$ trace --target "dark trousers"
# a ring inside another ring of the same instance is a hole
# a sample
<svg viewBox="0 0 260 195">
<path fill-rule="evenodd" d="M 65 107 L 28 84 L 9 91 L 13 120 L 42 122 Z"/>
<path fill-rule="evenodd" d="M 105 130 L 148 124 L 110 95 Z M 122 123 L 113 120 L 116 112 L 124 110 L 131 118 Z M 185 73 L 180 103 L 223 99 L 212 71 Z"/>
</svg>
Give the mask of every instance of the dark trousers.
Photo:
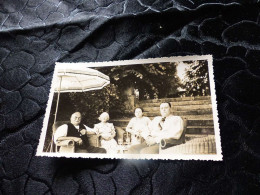
<svg viewBox="0 0 260 195">
<path fill-rule="evenodd" d="M 106 150 L 103 148 L 96 147 L 92 146 L 88 146 L 87 149 L 88 153 L 106 153 Z"/>
<path fill-rule="evenodd" d="M 76 148 L 76 151 L 74 152 L 79 153 L 106 153 L 106 150 L 103 148 L 96 147 L 92 146 L 88 146 L 84 148 L 82 147 Z"/>
<path fill-rule="evenodd" d="M 146 143 L 146 142 L 141 143 L 143 144 L 139 144 L 131 146 L 127 152 L 129 154 L 140 154 L 138 153 L 143 154 L 159 154 L 159 144 L 155 144 L 151 146 L 148 146 Z"/>
</svg>

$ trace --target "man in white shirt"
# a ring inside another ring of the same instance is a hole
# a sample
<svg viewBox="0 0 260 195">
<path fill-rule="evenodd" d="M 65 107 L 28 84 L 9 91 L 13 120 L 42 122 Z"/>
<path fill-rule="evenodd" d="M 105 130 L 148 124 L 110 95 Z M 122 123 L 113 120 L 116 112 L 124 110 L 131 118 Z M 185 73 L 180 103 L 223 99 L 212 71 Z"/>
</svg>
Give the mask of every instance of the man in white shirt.
<svg viewBox="0 0 260 195">
<path fill-rule="evenodd" d="M 150 135 L 145 138 L 145 142 L 141 144 L 140 144 L 130 147 L 128 153 L 131 154 L 141 153 L 144 154 L 155 154 L 159 153 L 159 146 L 162 139 L 175 139 L 177 140 L 181 138 L 183 131 L 183 121 L 181 117 L 177 116 L 173 116 L 171 113 L 171 104 L 167 102 L 165 103 L 161 103 L 160 108 L 160 110 L 161 116 L 158 116 L 153 119 L 150 126 Z"/>
<path fill-rule="evenodd" d="M 87 134 L 87 133 L 91 134 L 95 134 L 94 130 L 81 123 L 81 114 L 80 112 L 76 112 L 72 114 L 70 119 L 70 123 L 62 125 L 59 127 L 57 129 L 54 135 L 54 141 L 56 144 L 58 140 L 60 141 L 64 139 L 66 139 L 66 137 L 70 137 L 77 145 L 76 149 L 81 150 L 86 150 L 86 152 L 91 153 L 106 153 L 106 151 L 104 148 L 100 148 L 92 146 L 90 146 L 88 141 Z"/>
</svg>

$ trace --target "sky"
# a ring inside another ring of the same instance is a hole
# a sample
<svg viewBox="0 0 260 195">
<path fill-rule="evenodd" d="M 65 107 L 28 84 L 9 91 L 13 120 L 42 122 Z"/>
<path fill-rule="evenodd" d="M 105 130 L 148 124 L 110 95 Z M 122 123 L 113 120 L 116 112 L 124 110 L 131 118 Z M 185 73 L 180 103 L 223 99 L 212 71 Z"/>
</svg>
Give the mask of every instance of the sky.
<svg viewBox="0 0 260 195">
<path fill-rule="evenodd" d="M 182 62 L 181 61 L 177 67 L 177 74 L 180 78 L 181 81 L 183 81 L 185 74 L 185 69 L 190 65 L 185 64 Z"/>
</svg>

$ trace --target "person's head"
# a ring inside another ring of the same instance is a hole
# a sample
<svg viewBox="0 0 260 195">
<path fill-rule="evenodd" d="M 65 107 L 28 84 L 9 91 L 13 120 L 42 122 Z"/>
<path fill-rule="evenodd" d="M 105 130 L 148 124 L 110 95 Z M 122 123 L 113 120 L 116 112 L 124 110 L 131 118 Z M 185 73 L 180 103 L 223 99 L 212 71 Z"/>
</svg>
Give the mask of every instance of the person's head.
<svg viewBox="0 0 260 195">
<path fill-rule="evenodd" d="M 103 112 L 99 117 L 99 120 L 102 122 L 107 122 L 109 119 L 109 114 L 107 112 Z"/>
<path fill-rule="evenodd" d="M 143 109 L 141 108 L 136 108 L 135 111 L 135 115 L 137 118 L 141 118 L 143 115 Z"/>
<path fill-rule="evenodd" d="M 166 117 L 170 115 L 171 113 L 171 104 L 168 102 L 163 102 L 165 103 L 161 103 L 160 108 L 160 112 L 162 116 L 162 117 Z"/>
<path fill-rule="evenodd" d="M 71 116 L 70 120 L 71 124 L 72 124 L 76 126 L 80 124 L 81 120 L 81 113 L 79 112 L 74 112 Z"/>
</svg>

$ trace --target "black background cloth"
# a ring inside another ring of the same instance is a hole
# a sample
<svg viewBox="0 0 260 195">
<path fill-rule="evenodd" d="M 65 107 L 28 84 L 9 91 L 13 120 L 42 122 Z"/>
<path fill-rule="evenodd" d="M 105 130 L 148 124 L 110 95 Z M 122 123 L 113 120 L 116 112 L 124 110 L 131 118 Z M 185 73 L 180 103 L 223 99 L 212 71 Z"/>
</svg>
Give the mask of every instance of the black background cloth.
<svg viewBox="0 0 260 195">
<path fill-rule="evenodd" d="M 260 21 L 259 2 L 251 0 L 246 1 L 238 0 L 227 1 L 223 0 L 93 0 L 86 1 L 80 0 L 55 0 L 51 1 L 34 0 L 6 1 L 0 0 L 0 99 L 0 194 L 157 194 L 260 194 L 260 176 L 259 172 L 260 152 L 259 138 L 260 116 Z M 223 156 L 223 161 L 218 162 L 208 161 L 121 160 L 75 159 L 35 157 L 36 150 L 43 122 L 55 62 L 84 62 L 119 60 L 186 55 L 200 55 L 203 54 L 213 54 L 213 60 Z"/>
</svg>

